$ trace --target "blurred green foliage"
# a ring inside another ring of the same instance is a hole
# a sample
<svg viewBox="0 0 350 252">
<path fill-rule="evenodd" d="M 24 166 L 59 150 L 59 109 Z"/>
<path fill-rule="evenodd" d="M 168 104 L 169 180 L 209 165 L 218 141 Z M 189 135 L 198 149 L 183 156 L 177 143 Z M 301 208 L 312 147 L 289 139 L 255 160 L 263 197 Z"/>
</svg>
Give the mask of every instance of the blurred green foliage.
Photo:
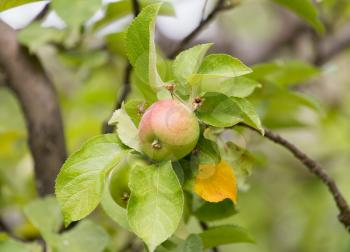
<svg viewBox="0 0 350 252">
<path fill-rule="evenodd" d="M 337 210 L 325 187 L 284 150 L 250 133 L 243 133 L 243 139 L 257 162 L 239 197 L 239 203 L 234 212 L 226 215 L 230 218 L 224 220 L 208 218 L 202 205 L 196 213 L 212 224 L 237 224 L 245 227 L 256 240 L 256 244 L 229 245 L 223 246 L 222 251 L 262 252 L 278 251 L 329 252 L 348 252 L 350 248 L 350 238 L 336 219 Z M 243 93 L 254 93 L 250 100 L 257 109 L 264 125 L 277 130 L 320 162 L 336 180 L 346 197 L 350 200 L 350 154 L 350 83 L 347 70 L 350 66 L 349 54 L 345 52 L 327 65 L 319 68 L 295 59 L 293 54 L 282 55 L 285 60 L 266 62 L 252 67 L 254 71 L 250 76 L 251 88 Z M 69 153 L 75 150 L 91 136 L 100 134 L 102 124 L 110 115 L 121 89 L 126 64 L 124 43 L 125 33 L 121 31 L 98 37 L 94 32 L 132 10 L 127 3 L 124 10 L 115 9 L 111 3 L 107 8 L 107 15 L 93 26 L 82 29 L 81 24 L 93 14 L 99 5 L 98 1 L 91 1 L 93 8 L 82 12 L 72 9 L 72 14 L 62 15 L 69 25 L 65 30 L 41 27 L 39 23 L 33 23 L 19 33 L 19 41 L 28 46 L 31 52 L 37 54 L 55 83 L 60 99 Z M 38 231 L 23 214 L 22 208 L 37 197 L 33 177 L 33 165 L 26 142 L 27 137 L 25 124 L 21 110 L 12 93 L 0 87 L 0 216 L 14 225 L 15 233 L 21 237 L 38 236 Z M 230 29 L 237 29 L 242 37 L 256 38 L 264 30 L 264 36 L 270 37 L 270 27 L 275 27 L 278 19 L 270 3 L 249 1 L 237 9 L 224 15 L 221 28 L 230 34 Z M 348 21 L 350 14 L 350 3 L 345 0 L 323 0 L 319 5 L 328 21 L 336 27 Z M 106 228 L 111 238 L 112 247 L 121 247 L 127 234 L 107 220 L 105 214 L 98 210 L 90 217 Z M 274 1 L 293 9 L 319 31 L 324 30 L 310 1 L 306 4 L 311 16 L 304 12 L 298 12 L 294 2 Z M 144 81 L 133 72 L 132 76 L 133 90 L 130 98 L 155 97 L 143 88 Z M 260 6 L 259 12 L 268 17 L 264 22 L 256 22 L 245 13 L 256 12 L 254 4 Z M 198 231 L 199 227 L 191 218 L 186 231 L 180 226 L 178 233 L 182 239 L 190 231 Z M 164 60 L 158 66 L 160 73 L 170 81 L 173 76 L 167 76 L 168 61 Z M 59 14 L 64 8 L 57 4 L 52 4 Z M 166 15 L 173 15 L 172 9 L 163 8 Z M 11 240 L 6 246 L 23 246 Z M 6 8 L 6 1 L 0 5 L 0 11 Z M 75 242 L 77 233 L 73 233 L 72 238 Z M 102 237 L 104 231 L 98 230 Z"/>
</svg>

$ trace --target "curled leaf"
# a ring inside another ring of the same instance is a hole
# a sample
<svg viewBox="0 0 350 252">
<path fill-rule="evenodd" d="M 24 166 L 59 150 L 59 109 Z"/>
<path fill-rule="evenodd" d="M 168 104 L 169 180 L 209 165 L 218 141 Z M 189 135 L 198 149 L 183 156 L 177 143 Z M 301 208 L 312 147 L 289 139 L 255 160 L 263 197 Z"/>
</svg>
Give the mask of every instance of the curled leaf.
<svg viewBox="0 0 350 252">
<path fill-rule="evenodd" d="M 216 164 L 205 164 L 199 165 L 199 169 L 198 173 L 196 177 L 194 189 L 197 194 L 202 198 L 207 201 L 212 202 L 218 202 L 222 201 L 227 198 L 232 200 L 233 203 L 237 204 L 237 185 L 236 178 L 233 172 L 233 170 L 223 159 L 220 163 Z"/>
<path fill-rule="evenodd" d="M 132 119 L 128 114 L 125 109 L 125 108 L 124 104 L 122 108 L 115 111 L 112 116 L 108 123 L 110 125 L 116 125 L 116 131 L 122 143 L 131 148 L 135 149 L 136 151 L 140 151 L 139 140 L 138 135 L 138 131 Z"/>
</svg>

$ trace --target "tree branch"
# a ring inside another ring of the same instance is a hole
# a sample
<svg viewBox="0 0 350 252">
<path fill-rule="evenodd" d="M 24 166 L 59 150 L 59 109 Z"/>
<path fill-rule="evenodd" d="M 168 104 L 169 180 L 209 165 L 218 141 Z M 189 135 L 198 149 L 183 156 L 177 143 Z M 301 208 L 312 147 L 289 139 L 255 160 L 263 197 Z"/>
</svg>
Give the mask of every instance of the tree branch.
<svg viewBox="0 0 350 252">
<path fill-rule="evenodd" d="M 36 57 L 29 54 L 27 50 L 19 45 L 16 39 L 16 31 L 0 20 L 0 67 L 4 72 L 7 87 L 15 94 L 21 106 L 25 118 L 28 131 L 28 139 L 30 150 L 34 160 L 36 183 L 39 195 L 44 195 L 54 193 L 54 182 L 57 174 L 66 157 L 66 150 L 65 145 L 64 132 L 60 110 L 56 94 L 53 86 Z"/>
<path fill-rule="evenodd" d="M 268 129 L 265 129 L 264 137 L 285 148 L 293 154 L 308 170 L 319 178 L 328 188 L 333 197 L 339 211 L 338 220 L 343 224 L 346 229 L 350 232 L 350 208 L 347 202 L 335 182 L 320 165 L 301 150 L 293 144 L 281 136 L 273 132 Z M 242 125 L 248 128 L 260 134 L 259 131 L 254 128 L 247 125 Z"/>
<path fill-rule="evenodd" d="M 321 65 L 325 63 L 331 59 L 339 53 L 345 49 L 350 46 L 350 22 L 346 23 L 342 28 L 340 28 L 332 34 L 330 34 L 322 40 L 320 42 L 316 47 L 316 55 L 314 63 L 317 65 Z"/>
<path fill-rule="evenodd" d="M 315 54 L 313 62 L 314 64 L 319 66 L 324 64 L 328 61 L 350 46 L 350 22 L 347 23 L 333 33 L 328 34 L 323 38 L 318 37 L 320 36 L 315 35 Z M 275 37 L 264 50 L 252 57 L 249 61 L 250 65 L 251 64 L 259 63 L 264 61 L 269 60 L 282 48 L 290 44 L 306 31 L 310 31 L 314 33 L 311 29 L 307 28 L 302 22 L 298 21 L 290 21 L 277 37 Z"/>
<path fill-rule="evenodd" d="M 226 5 L 224 0 L 218 0 L 217 4 L 215 6 L 208 16 L 204 19 L 202 19 L 197 27 L 187 36 L 180 42 L 173 52 L 171 52 L 167 57 L 172 59 L 176 57 L 176 55 L 182 51 L 194 37 L 196 37 L 203 29 L 207 25 L 216 17 L 219 12 L 233 8 L 236 5 L 232 3 L 230 5 Z"/>
<path fill-rule="evenodd" d="M 255 64 L 266 61 L 271 60 L 281 48 L 285 48 L 286 46 L 290 45 L 305 31 L 306 27 L 300 22 L 293 20 L 289 20 L 286 17 L 284 21 L 285 25 L 283 29 L 271 39 L 264 49 L 260 50 L 256 53 L 245 60 L 249 65 Z"/>
</svg>

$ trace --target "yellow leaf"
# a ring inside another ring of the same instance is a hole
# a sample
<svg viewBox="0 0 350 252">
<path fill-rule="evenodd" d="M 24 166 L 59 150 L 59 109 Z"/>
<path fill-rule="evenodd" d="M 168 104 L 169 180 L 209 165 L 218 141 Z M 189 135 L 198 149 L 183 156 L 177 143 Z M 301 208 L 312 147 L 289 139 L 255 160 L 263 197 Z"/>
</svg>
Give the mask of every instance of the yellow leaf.
<svg viewBox="0 0 350 252">
<path fill-rule="evenodd" d="M 196 177 L 194 188 L 195 192 L 202 198 L 207 201 L 212 202 L 218 202 L 222 201 L 227 198 L 231 199 L 236 205 L 237 201 L 237 185 L 236 178 L 233 172 L 233 170 L 226 162 L 222 160 L 219 164 L 207 164 L 199 165 L 199 169 L 198 173 Z"/>
</svg>

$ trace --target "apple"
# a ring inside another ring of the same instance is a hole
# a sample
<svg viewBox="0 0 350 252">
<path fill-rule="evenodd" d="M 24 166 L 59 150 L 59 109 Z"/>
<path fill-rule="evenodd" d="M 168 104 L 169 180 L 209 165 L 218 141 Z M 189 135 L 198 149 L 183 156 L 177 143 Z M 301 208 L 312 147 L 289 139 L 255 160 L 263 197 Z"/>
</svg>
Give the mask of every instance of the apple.
<svg viewBox="0 0 350 252">
<path fill-rule="evenodd" d="M 174 161 L 182 158 L 192 151 L 196 145 L 199 137 L 200 130 L 198 121 L 192 110 L 180 101 L 173 99 L 169 99 L 165 100 L 161 100 L 156 102 L 146 110 L 141 119 L 138 133 L 143 153 L 147 155 L 150 158 L 157 161 L 166 160 L 170 160 Z"/>
<path fill-rule="evenodd" d="M 131 166 L 126 163 L 128 162 L 123 162 L 117 166 L 115 171 L 113 173 L 110 182 L 109 187 L 111 195 L 115 202 L 120 206 L 124 208 L 126 208 L 128 200 L 130 196 L 130 190 L 128 186 L 129 174 Z"/>
<path fill-rule="evenodd" d="M 119 163 L 115 169 L 114 169 L 110 179 L 109 186 L 110 193 L 115 202 L 121 207 L 126 208 L 131 192 L 128 185 L 129 181 L 129 174 L 132 168 L 136 166 L 145 166 L 150 165 L 146 161 L 139 157 L 133 155 L 129 155 Z"/>
</svg>

